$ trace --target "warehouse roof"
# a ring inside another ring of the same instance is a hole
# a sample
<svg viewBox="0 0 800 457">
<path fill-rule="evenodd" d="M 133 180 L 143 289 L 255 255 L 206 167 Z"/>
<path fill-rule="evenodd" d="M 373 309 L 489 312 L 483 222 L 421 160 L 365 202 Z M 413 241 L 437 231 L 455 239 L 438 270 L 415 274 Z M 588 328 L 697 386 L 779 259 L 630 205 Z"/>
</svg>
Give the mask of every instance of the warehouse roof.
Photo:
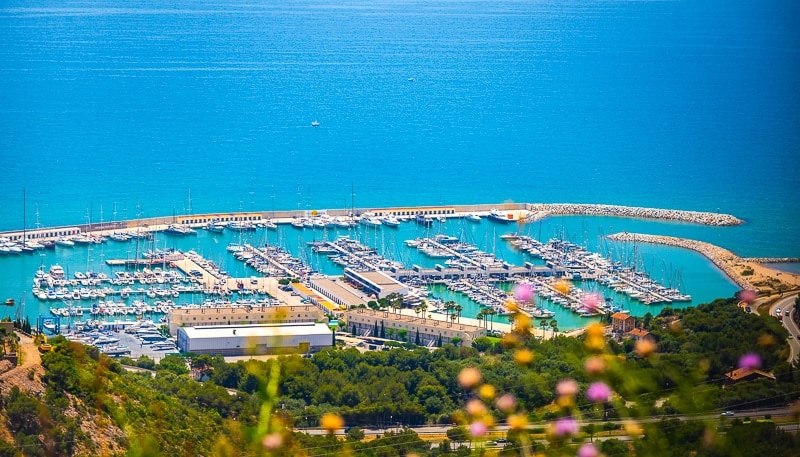
<svg viewBox="0 0 800 457">
<path fill-rule="evenodd" d="M 227 338 L 232 336 L 241 337 L 282 336 L 313 335 L 330 335 L 332 332 L 326 323 L 282 323 L 280 324 L 258 324 L 242 325 L 208 326 L 182 327 L 179 330 L 183 332 L 190 338 Z"/>
</svg>

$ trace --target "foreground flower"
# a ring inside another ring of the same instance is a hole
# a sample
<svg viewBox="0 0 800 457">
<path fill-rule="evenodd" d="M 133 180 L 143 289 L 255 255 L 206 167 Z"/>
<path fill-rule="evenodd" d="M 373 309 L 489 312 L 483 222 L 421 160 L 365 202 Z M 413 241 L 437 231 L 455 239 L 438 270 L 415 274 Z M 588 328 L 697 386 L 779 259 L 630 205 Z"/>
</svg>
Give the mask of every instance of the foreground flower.
<svg viewBox="0 0 800 457">
<path fill-rule="evenodd" d="M 584 368 L 588 374 L 593 375 L 599 374 L 606 370 L 606 363 L 602 356 L 590 356 L 584 363 Z"/>
<path fill-rule="evenodd" d="M 571 436 L 577 434 L 578 430 L 578 423 L 571 417 L 563 417 L 556 421 L 553 427 L 553 432 L 556 436 L 560 437 Z"/>
<path fill-rule="evenodd" d="M 582 296 L 581 301 L 581 305 L 591 311 L 595 311 L 599 306 L 601 302 L 602 304 L 603 299 L 599 294 L 595 293 L 589 293 Z"/>
<path fill-rule="evenodd" d="M 600 455 L 599 450 L 591 443 L 585 443 L 578 449 L 577 456 L 580 457 L 596 457 Z"/>
<path fill-rule="evenodd" d="M 647 339 L 643 339 L 637 341 L 634 347 L 634 351 L 641 357 L 646 358 L 650 356 L 657 348 L 656 344 L 651 341 Z"/>
<path fill-rule="evenodd" d="M 598 323 L 592 323 L 585 329 L 586 337 L 585 346 L 590 350 L 594 352 L 601 352 L 605 346 L 605 342 L 604 329 L 602 325 Z"/>
<path fill-rule="evenodd" d="M 524 430 L 528 423 L 526 415 L 521 414 L 513 414 L 507 417 L 507 422 L 509 426 L 512 430 Z"/>
<path fill-rule="evenodd" d="M 567 295 L 569 292 L 571 287 L 568 281 L 561 279 L 563 280 L 558 280 L 554 285 L 555 290 L 563 295 Z"/>
<path fill-rule="evenodd" d="M 469 414 L 473 416 L 481 416 L 486 414 L 487 410 L 484 404 L 479 399 L 473 399 L 466 403 L 466 409 Z"/>
<path fill-rule="evenodd" d="M 526 365 L 530 364 L 533 360 L 533 352 L 528 349 L 524 348 L 515 352 L 514 357 L 515 362 L 520 365 Z"/>
<path fill-rule="evenodd" d="M 753 290 L 744 289 L 746 290 L 741 290 L 736 294 L 736 298 L 741 302 L 748 303 L 752 303 L 757 297 L 757 293 Z"/>
<path fill-rule="evenodd" d="M 612 391 L 610 387 L 606 384 L 602 382 L 595 382 L 590 385 L 586 392 L 587 397 L 591 402 L 596 403 L 603 403 L 608 401 L 611 395 Z"/>
<path fill-rule="evenodd" d="M 516 401 L 515 397 L 511 394 L 504 394 L 498 398 L 495 402 L 496 407 L 501 411 L 507 413 L 514 410 L 516 406 Z"/>
<path fill-rule="evenodd" d="M 494 386 L 488 384 L 484 384 L 478 389 L 478 394 L 482 400 L 489 402 L 495 397 L 496 392 Z"/>
<path fill-rule="evenodd" d="M 271 450 L 278 449 L 283 443 L 283 439 L 280 433 L 272 433 L 265 436 L 262 441 L 262 445 L 267 449 Z"/>
<path fill-rule="evenodd" d="M 514 290 L 514 297 L 519 301 L 525 302 L 529 302 L 532 300 L 534 291 L 533 286 L 529 283 L 519 283 Z"/>
<path fill-rule="evenodd" d="M 477 368 L 473 367 L 468 367 L 463 369 L 462 369 L 458 376 L 458 381 L 462 388 L 467 389 L 471 388 L 477 385 L 481 381 L 482 377 L 480 372 Z"/>
<path fill-rule="evenodd" d="M 742 356 L 739 360 L 739 368 L 750 369 L 757 369 L 761 367 L 761 359 L 759 355 L 754 353 L 747 353 Z"/>
<path fill-rule="evenodd" d="M 560 396 L 574 396 L 578 391 L 578 385 L 576 381 L 571 379 L 567 379 L 559 382 L 556 387 L 556 393 Z"/>
<path fill-rule="evenodd" d="M 330 432 L 334 432 L 344 427 L 344 421 L 342 417 L 336 414 L 332 413 L 325 413 L 321 418 L 320 423 L 322 428 Z"/>
<path fill-rule="evenodd" d="M 470 424 L 469 429 L 469 435 L 475 438 L 479 438 L 485 435 L 488 429 L 487 425 L 481 421 L 477 421 Z"/>
</svg>

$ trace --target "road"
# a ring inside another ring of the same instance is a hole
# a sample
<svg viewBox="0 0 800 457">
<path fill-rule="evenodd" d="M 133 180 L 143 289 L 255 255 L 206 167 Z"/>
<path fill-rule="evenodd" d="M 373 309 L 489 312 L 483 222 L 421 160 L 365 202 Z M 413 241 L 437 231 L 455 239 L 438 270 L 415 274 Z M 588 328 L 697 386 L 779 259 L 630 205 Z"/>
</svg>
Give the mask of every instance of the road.
<svg viewBox="0 0 800 457">
<path fill-rule="evenodd" d="M 794 304 L 798 293 L 795 293 L 781 298 L 769 307 L 769 314 L 776 317 L 777 309 L 780 308 L 782 317 L 782 325 L 786 328 L 790 335 L 788 342 L 790 349 L 790 354 L 787 361 L 791 363 L 800 353 L 800 341 L 797 340 L 800 338 L 800 328 L 793 322 L 794 313 L 796 312 Z M 789 316 L 784 316 L 787 311 L 791 312 Z"/>
<path fill-rule="evenodd" d="M 768 416 L 775 418 L 792 414 L 792 407 L 789 406 L 736 410 L 733 416 L 724 417 L 727 422 L 737 418 L 740 419 L 749 418 L 753 420 L 762 419 Z M 652 416 L 638 419 L 638 422 L 658 422 L 664 419 L 677 419 L 685 421 L 712 420 L 723 420 L 719 413 L 713 413 L 704 415 L 692 416 L 679 415 L 671 416 Z M 426 425 L 407 427 L 422 437 L 426 435 L 445 435 L 447 431 L 456 425 Z M 381 436 L 388 430 L 402 431 L 403 427 L 399 425 L 388 428 L 375 428 L 361 427 L 366 436 Z M 497 438 L 498 433 L 504 437 L 510 428 L 504 424 L 499 424 L 491 431 L 492 439 Z M 329 433 L 325 430 L 320 428 L 296 428 L 295 431 L 315 435 L 323 435 Z M 592 423 L 604 425 L 604 421 L 579 421 L 580 426 Z M 799 425 L 795 423 L 787 425 L 795 431 Z M 545 423 L 530 424 L 531 427 L 543 427 Z M 345 435 L 342 429 L 335 434 L 341 437 Z M 615 421 L 621 424 L 623 421 Z"/>
</svg>

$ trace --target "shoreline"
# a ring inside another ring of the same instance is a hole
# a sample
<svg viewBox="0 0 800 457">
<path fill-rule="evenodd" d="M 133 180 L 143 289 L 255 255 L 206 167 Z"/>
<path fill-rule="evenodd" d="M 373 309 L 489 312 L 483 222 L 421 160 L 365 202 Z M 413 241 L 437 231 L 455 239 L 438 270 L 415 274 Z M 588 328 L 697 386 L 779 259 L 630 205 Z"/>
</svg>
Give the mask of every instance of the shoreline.
<svg viewBox="0 0 800 457">
<path fill-rule="evenodd" d="M 785 292 L 800 287 L 800 275 L 771 268 L 762 264 L 760 260 L 776 260 L 774 259 L 742 258 L 731 251 L 707 242 L 663 235 L 654 235 L 624 232 L 608 235 L 607 238 L 614 241 L 631 242 L 641 242 L 689 249 L 701 253 L 728 276 L 735 284 L 743 289 L 754 290 L 768 295 Z M 795 261 L 797 259 L 784 259 Z"/>
</svg>

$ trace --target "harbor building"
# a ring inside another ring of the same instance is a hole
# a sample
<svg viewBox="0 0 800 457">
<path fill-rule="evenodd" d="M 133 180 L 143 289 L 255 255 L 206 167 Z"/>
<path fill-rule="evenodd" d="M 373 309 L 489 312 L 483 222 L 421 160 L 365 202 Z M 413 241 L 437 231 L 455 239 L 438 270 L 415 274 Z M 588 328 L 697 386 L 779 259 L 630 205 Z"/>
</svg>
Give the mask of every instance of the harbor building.
<svg viewBox="0 0 800 457">
<path fill-rule="evenodd" d="M 342 307 L 347 308 L 367 303 L 370 299 L 362 294 L 358 290 L 354 289 L 344 282 L 335 277 L 321 276 L 311 277 L 309 284 L 310 288 L 322 295 L 332 302 Z"/>
<path fill-rule="evenodd" d="M 292 283 L 291 286 L 294 291 L 310 303 L 319 308 L 319 310 L 326 314 L 330 314 L 344 309 L 344 306 L 338 304 L 330 301 L 318 294 L 313 290 L 300 283 Z"/>
<path fill-rule="evenodd" d="M 178 329 L 177 341 L 179 350 L 184 353 L 207 354 L 229 356 L 293 353 L 305 354 L 315 352 L 333 345 L 333 333 L 326 324 L 308 322 L 304 323 L 296 323 L 210 326 L 182 327 Z"/>
<path fill-rule="evenodd" d="M 405 296 L 409 294 L 409 287 L 381 271 L 356 271 L 347 267 L 344 271 L 345 279 L 352 282 L 362 289 L 368 294 L 379 298 L 384 298 L 390 294 L 395 293 Z"/>
<path fill-rule="evenodd" d="M 170 334 L 175 335 L 179 328 L 201 326 L 220 326 L 262 324 L 280 324 L 311 323 L 323 320 L 326 316 L 317 306 L 309 304 L 293 306 L 289 305 L 256 307 L 199 307 L 177 308 L 170 310 L 168 314 Z"/>
<path fill-rule="evenodd" d="M 369 308 L 356 308 L 345 311 L 346 330 L 350 332 L 354 325 L 358 336 L 381 337 L 376 331 L 382 328 L 386 331 L 392 329 L 395 334 L 400 330 L 405 330 L 407 334 L 406 341 L 414 343 L 418 331 L 421 345 L 431 347 L 435 345 L 440 336 L 444 345 L 450 342 L 455 338 L 460 338 L 463 346 L 470 346 L 475 338 L 487 335 L 487 330 L 483 327 L 455 322 L 374 310 Z"/>
</svg>

